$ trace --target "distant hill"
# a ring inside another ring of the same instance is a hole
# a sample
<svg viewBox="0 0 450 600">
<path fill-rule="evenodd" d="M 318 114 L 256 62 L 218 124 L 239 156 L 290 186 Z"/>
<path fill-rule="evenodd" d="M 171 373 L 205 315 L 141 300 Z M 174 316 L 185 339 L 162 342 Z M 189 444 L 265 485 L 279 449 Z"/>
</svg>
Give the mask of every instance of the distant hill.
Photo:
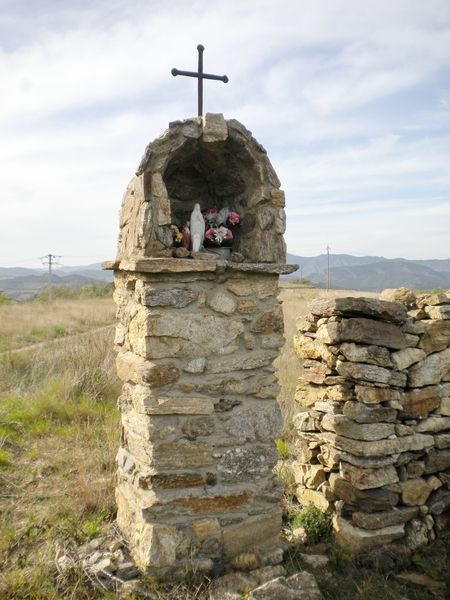
<svg viewBox="0 0 450 600">
<path fill-rule="evenodd" d="M 4 292 L 7 296 L 15 300 L 25 300 L 31 298 L 48 285 L 48 271 L 44 269 L 34 269 L 15 267 L 8 268 L 0 267 L 0 291 Z M 113 279 L 112 271 L 102 271 L 100 262 L 97 264 L 57 268 L 52 275 L 52 281 L 55 286 L 60 285 L 69 285 L 75 287 L 81 287 L 90 283 L 110 283 Z"/>
<path fill-rule="evenodd" d="M 398 287 L 402 286 L 419 289 L 430 289 L 439 288 L 450 289 L 450 259 L 410 260 L 401 258 L 391 259 L 375 256 L 358 257 L 344 254 L 335 255 L 330 254 L 330 272 L 331 286 L 340 289 L 352 289 L 364 291 L 380 291 L 389 287 Z M 327 283 L 327 255 L 325 254 L 314 257 L 304 257 L 288 254 L 288 262 L 300 264 L 302 269 L 292 274 L 289 278 L 297 278 L 301 276 L 309 280 L 319 287 L 325 287 Z"/>
<path fill-rule="evenodd" d="M 421 289 L 432 289 L 437 288 L 450 289 L 450 259 L 409 260 L 401 258 L 389 259 L 378 256 L 367 256 L 359 257 L 346 254 L 330 254 L 330 264 L 331 286 L 340 289 L 351 289 L 364 291 L 380 291 L 388 287 L 398 287 L 402 286 Z M 35 269 L 16 267 L 0 267 L 0 290 L 13 299 L 20 300 L 31 298 L 48 284 L 48 273 L 44 268 Z M 87 265 L 62 267 L 54 270 L 53 279 L 54 285 L 68 285 L 80 287 L 89 283 L 100 282 L 107 283 L 113 280 L 112 271 L 102 271 L 100 263 Z M 325 287 L 327 282 L 327 255 L 323 254 L 315 257 L 305 257 L 288 254 L 287 262 L 300 264 L 301 269 L 290 275 L 282 278 L 306 278 L 319 287 Z"/>
</svg>

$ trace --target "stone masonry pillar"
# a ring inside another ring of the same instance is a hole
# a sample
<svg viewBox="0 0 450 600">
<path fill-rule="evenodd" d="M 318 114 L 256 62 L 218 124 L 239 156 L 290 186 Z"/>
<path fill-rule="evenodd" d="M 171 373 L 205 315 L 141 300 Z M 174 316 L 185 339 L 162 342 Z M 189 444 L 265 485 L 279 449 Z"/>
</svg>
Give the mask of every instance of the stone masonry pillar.
<svg viewBox="0 0 450 600">
<path fill-rule="evenodd" d="M 281 428 L 280 411 L 276 401 L 278 387 L 273 362 L 283 341 L 283 318 L 278 299 L 278 275 L 295 269 L 285 264 L 283 234 L 284 226 L 283 195 L 264 150 L 238 122 L 225 120 L 221 115 L 207 115 L 206 120 L 196 119 L 172 125 L 168 132 L 149 146 L 138 173 L 129 186 L 123 202 L 118 260 L 104 266 L 114 269 L 118 323 L 116 335 L 117 371 L 124 384 L 118 403 L 122 414 L 121 446 L 118 453 L 117 520 L 139 568 L 163 577 L 187 571 L 219 572 L 245 552 L 255 554 L 261 565 L 281 561 L 279 538 L 281 523 L 280 490 L 272 470 L 277 459 L 274 441 Z M 195 257 L 177 258 L 168 229 L 171 223 L 181 226 L 197 201 L 202 208 L 228 206 L 242 215 L 233 250 L 239 250 L 241 262 L 222 261 L 200 252 Z"/>
</svg>

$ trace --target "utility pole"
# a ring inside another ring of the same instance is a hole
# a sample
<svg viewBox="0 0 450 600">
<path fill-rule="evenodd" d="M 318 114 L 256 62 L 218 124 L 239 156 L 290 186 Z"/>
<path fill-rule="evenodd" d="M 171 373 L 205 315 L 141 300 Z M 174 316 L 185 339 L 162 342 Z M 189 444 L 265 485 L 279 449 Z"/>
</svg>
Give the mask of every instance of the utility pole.
<svg viewBox="0 0 450 600">
<path fill-rule="evenodd" d="M 48 296 L 50 302 L 52 299 L 52 266 L 59 263 L 55 262 L 62 256 L 57 256 L 50 253 L 42 257 L 41 258 L 42 264 L 48 265 L 48 287 L 49 289 Z"/>
<path fill-rule="evenodd" d="M 328 244 L 327 245 L 326 249 L 327 253 L 327 293 L 329 293 L 330 287 L 330 248 Z"/>
</svg>

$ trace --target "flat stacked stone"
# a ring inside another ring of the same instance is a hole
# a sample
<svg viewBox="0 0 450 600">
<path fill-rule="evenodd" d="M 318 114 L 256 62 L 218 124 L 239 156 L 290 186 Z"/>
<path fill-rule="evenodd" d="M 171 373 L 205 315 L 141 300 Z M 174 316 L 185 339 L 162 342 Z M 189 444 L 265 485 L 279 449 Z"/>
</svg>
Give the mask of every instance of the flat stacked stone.
<svg viewBox="0 0 450 600">
<path fill-rule="evenodd" d="M 450 327 L 450 298 L 448 294 L 415 295 L 409 290 L 388 290 L 384 295 L 388 300 L 368 298 L 341 298 L 315 302 L 306 318 L 299 320 L 294 344 L 298 355 L 303 361 L 303 373 L 296 392 L 296 399 L 305 410 L 295 417 L 294 424 L 298 432 L 298 457 L 292 466 L 298 500 L 304 504 L 311 502 L 333 514 L 333 522 L 337 537 L 359 549 L 403 538 L 413 547 L 435 538 L 439 517 L 450 505 L 449 473 L 450 461 Z"/>
<path fill-rule="evenodd" d="M 117 347 L 117 372 L 125 384 L 118 402 L 122 412 L 122 444 L 118 454 L 119 480 L 117 488 L 118 524 L 130 541 L 134 558 L 141 568 L 164 571 L 194 566 L 207 571 L 232 559 L 245 550 L 257 552 L 263 562 L 277 548 L 282 516 L 278 504 L 280 491 L 272 470 L 277 459 L 273 440 L 279 433 L 281 426 L 280 412 L 276 400 L 278 385 L 272 364 L 283 341 L 283 318 L 278 304 L 278 274 L 240 273 L 233 270 L 218 276 L 208 271 L 165 274 L 116 272 L 115 300 L 118 306 Z"/>
</svg>

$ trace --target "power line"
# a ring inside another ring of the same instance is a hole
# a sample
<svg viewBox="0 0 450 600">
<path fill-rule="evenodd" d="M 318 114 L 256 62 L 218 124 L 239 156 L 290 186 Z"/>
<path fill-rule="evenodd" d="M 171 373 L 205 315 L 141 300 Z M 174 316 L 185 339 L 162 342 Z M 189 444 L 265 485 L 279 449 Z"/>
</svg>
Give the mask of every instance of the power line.
<svg viewBox="0 0 450 600">
<path fill-rule="evenodd" d="M 49 296 L 49 301 L 53 300 L 52 299 L 52 267 L 58 263 L 54 261 L 61 258 L 61 256 L 54 255 L 50 253 L 40 258 L 43 265 L 48 265 L 48 274 Z"/>
</svg>

